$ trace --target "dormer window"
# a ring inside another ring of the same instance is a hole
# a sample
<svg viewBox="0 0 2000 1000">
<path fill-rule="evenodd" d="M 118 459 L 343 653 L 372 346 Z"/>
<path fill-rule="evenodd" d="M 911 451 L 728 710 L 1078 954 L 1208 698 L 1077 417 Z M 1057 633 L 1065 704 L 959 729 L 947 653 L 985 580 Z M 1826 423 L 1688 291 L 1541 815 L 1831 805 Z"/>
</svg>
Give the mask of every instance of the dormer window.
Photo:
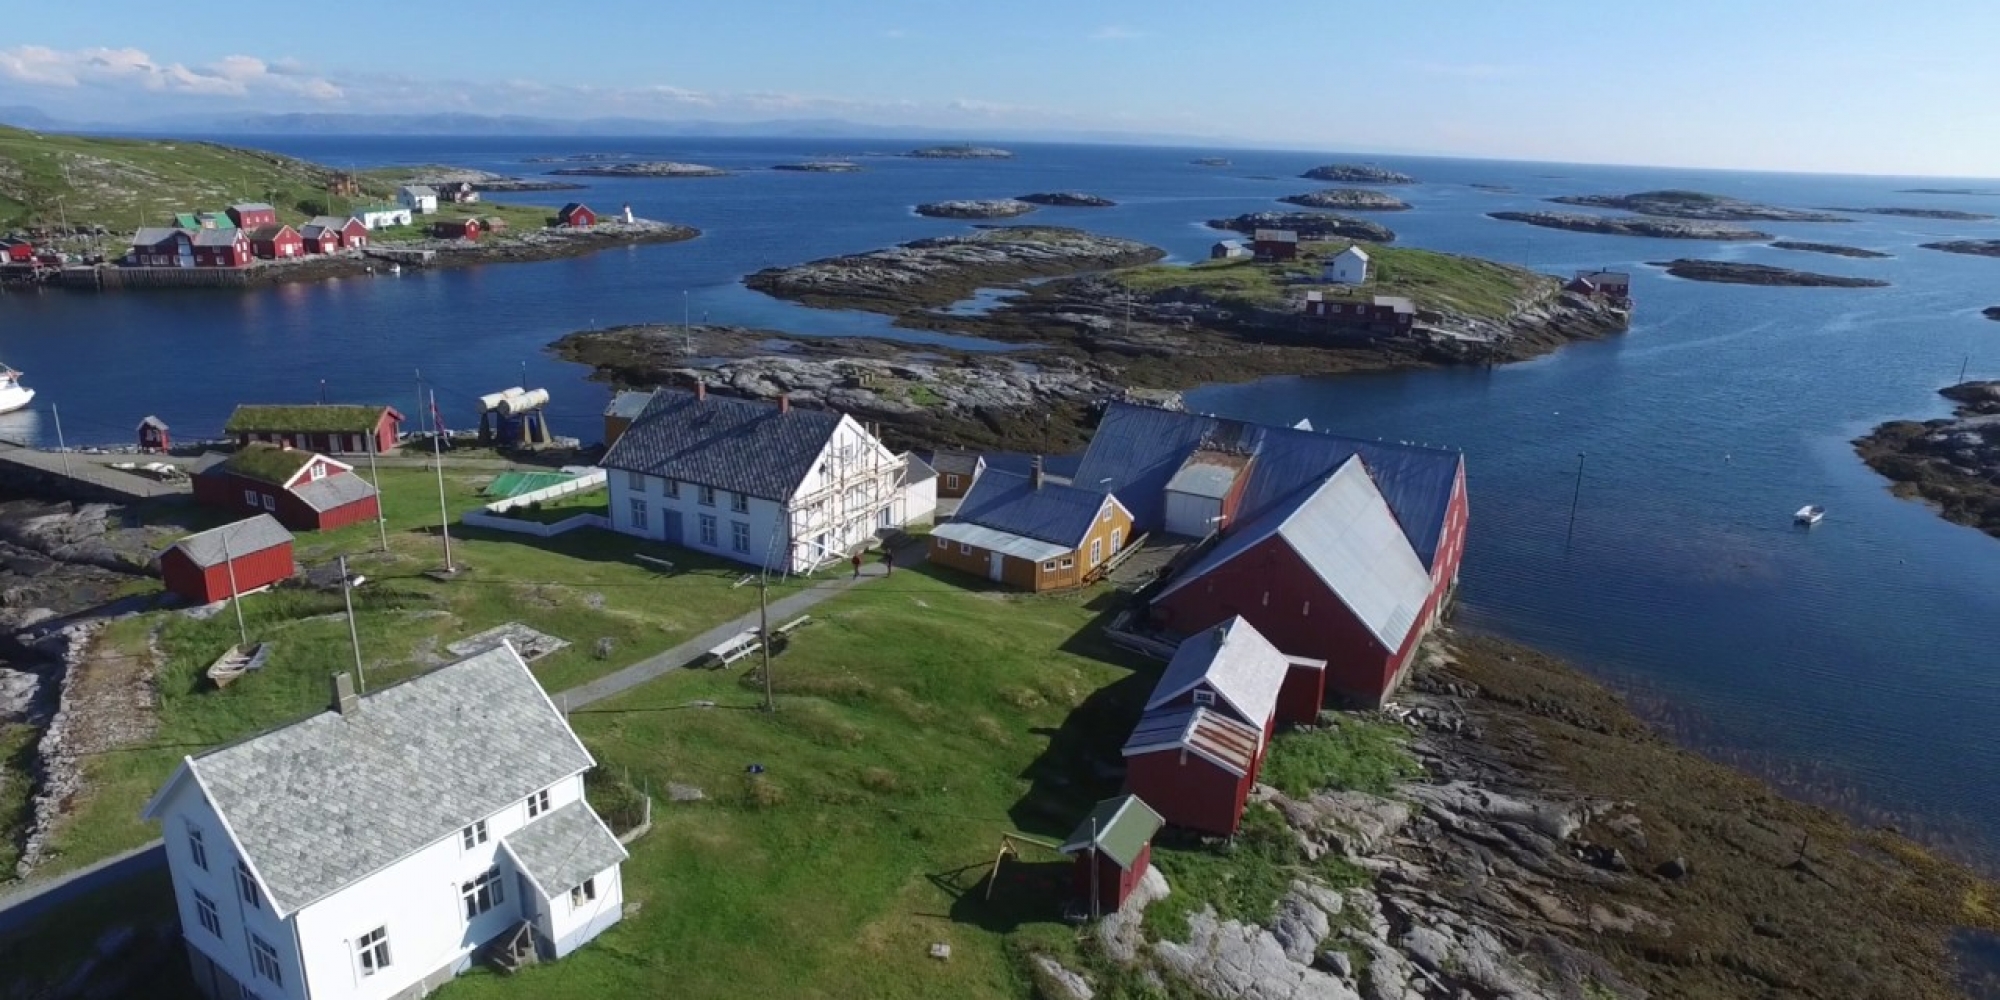
<svg viewBox="0 0 2000 1000">
<path fill-rule="evenodd" d="M 1214 692 L 1206 690 L 1197 690 L 1192 693 L 1192 703 L 1197 706 L 1213 706 L 1216 700 Z"/>
<path fill-rule="evenodd" d="M 532 819 L 550 810 L 550 794 L 548 789 L 542 789 L 529 796 L 526 801 L 528 818 Z"/>
</svg>

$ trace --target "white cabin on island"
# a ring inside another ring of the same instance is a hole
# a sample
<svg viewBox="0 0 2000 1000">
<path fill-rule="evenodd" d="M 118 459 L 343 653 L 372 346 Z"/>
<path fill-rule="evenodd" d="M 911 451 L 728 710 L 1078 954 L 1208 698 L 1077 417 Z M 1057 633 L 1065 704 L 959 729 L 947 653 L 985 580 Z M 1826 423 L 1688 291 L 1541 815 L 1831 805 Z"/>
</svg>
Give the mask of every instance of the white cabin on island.
<svg viewBox="0 0 2000 1000">
<path fill-rule="evenodd" d="M 360 697 L 345 674 L 335 676 L 333 707 L 305 720 L 186 758 L 142 814 L 160 824 L 193 979 L 211 1000 L 399 1000 L 427 995 L 472 965 L 490 945 L 514 959 L 562 957 L 617 922 L 624 912 L 620 867 L 628 854 L 584 798 L 584 773 L 595 763 L 512 646 L 502 645 Z"/>
<path fill-rule="evenodd" d="M 412 210 L 407 207 L 383 204 L 360 207 L 354 211 L 353 216 L 361 221 L 364 227 L 372 231 L 384 228 L 411 224 L 413 220 Z"/>
<path fill-rule="evenodd" d="M 893 452 L 855 418 L 833 411 L 793 407 L 785 397 L 770 401 L 715 396 L 699 385 L 692 390 L 659 389 L 599 463 L 608 473 L 612 529 L 780 572 L 806 572 L 872 545 L 884 532 L 927 519 L 934 502 L 934 482 L 911 483 L 911 462 Z"/>
<path fill-rule="evenodd" d="M 1357 285 L 1366 283 L 1370 264 L 1370 256 L 1358 246 L 1351 245 L 1327 261 L 1323 269 L 1323 281 L 1327 283 Z"/>
<path fill-rule="evenodd" d="M 400 188 L 398 194 L 399 203 L 418 214 L 431 214 L 436 212 L 438 207 L 438 195 L 435 189 L 426 185 L 405 185 Z"/>
</svg>

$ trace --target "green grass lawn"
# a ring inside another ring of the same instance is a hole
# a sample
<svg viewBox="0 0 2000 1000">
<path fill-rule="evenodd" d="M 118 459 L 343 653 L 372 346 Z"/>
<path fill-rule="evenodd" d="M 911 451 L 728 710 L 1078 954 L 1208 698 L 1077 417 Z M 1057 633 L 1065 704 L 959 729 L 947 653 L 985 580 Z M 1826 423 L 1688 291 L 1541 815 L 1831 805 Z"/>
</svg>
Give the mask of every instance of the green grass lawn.
<svg viewBox="0 0 2000 1000">
<path fill-rule="evenodd" d="M 431 238 L 431 227 L 436 221 L 477 217 L 482 220 L 498 217 L 507 220 L 508 234 L 545 228 L 558 209 L 550 207 L 483 201 L 473 204 L 440 203 L 437 212 L 414 217 L 411 225 L 382 228 L 371 237 L 377 243 L 412 242 Z M 479 238 L 483 241 L 493 237 L 484 234 Z"/>
<path fill-rule="evenodd" d="M 0 876 L 10 876 L 19 857 L 20 840 L 31 817 L 33 751 L 40 732 L 28 724 L 0 724 Z"/>
<path fill-rule="evenodd" d="M 1109 275 L 1127 288 L 1146 295 L 1177 289 L 1198 289 L 1217 301 L 1261 308 L 1281 308 L 1290 297 L 1311 289 L 1324 290 L 1331 298 L 1354 299 L 1383 295 L 1408 296 L 1421 308 L 1447 307 L 1480 317 L 1501 318 L 1511 314 L 1515 300 L 1554 287 L 1554 280 L 1517 267 L 1480 259 L 1413 248 L 1362 244 L 1372 259 L 1370 280 L 1363 286 L 1329 286 L 1318 283 L 1321 261 L 1349 245 L 1344 242 L 1306 244 L 1300 259 L 1280 264 L 1264 264 L 1246 260 L 1208 261 L 1186 266 L 1158 264 L 1119 270 Z"/>
</svg>

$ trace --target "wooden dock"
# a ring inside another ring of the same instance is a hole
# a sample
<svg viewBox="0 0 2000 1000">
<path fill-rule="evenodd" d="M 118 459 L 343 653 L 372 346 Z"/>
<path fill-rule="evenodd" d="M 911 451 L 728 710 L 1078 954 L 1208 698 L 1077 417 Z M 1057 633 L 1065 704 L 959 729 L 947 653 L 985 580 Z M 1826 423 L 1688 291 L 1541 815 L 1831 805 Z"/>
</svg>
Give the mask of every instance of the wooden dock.
<svg viewBox="0 0 2000 1000">
<path fill-rule="evenodd" d="M 110 467 L 112 461 L 132 461 L 132 455 L 91 455 L 48 451 L 0 441 L 0 483 L 32 493 L 80 500 L 128 503 L 192 494 L 191 483 L 185 479 L 170 482 Z"/>
</svg>

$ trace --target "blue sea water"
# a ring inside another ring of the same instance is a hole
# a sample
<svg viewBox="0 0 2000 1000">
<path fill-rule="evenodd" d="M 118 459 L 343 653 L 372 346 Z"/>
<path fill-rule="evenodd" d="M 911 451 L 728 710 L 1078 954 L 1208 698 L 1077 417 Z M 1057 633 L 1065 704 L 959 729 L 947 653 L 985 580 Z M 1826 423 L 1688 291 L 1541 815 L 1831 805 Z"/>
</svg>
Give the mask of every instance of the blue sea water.
<svg viewBox="0 0 2000 1000">
<path fill-rule="evenodd" d="M 1381 160 L 1422 182 L 1395 190 L 1415 207 L 1382 215 L 1405 244 L 1495 258 L 1558 273 L 1596 265 L 1634 270 L 1638 320 L 1627 335 L 1491 371 L 1436 371 L 1329 378 L 1308 373 L 1191 394 L 1197 408 L 1361 435 L 1450 445 L 1467 451 L 1474 501 L 1460 620 L 1573 657 L 1632 691 L 1636 701 L 1694 743 L 1857 811 L 1893 819 L 1975 853 L 2000 850 L 2000 543 L 1892 496 L 1847 443 L 1880 420 L 1946 413 L 1935 391 L 1968 366 L 1971 376 L 2000 376 L 2000 328 L 1978 310 L 2000 302 L 2000 261 L 1918 249 L 1939 238 L 2000 236 L 2000 224 L 1855 215 L 1855 222 L 1756 224 L 1779 237 L 1860 245 L 1896 255 L 1879 261 L 1716 244 L 1573 234 L 1499 222 L 1485 212 L 1542 207 L 1554 195 L 1682 187 L 1795 207 L 1891 204 L 2000 211 L 2000 199 L 1895 193 L 1910 186 L 1957 186 L 1933 180 L 1761 174 L 1405 158 Z M 1031 218 L 1133 237 L 1197 260 L 1216 237 L 1203 219 L 1281 206 L 1274 199 L 1321 185 L 1297 179 L 1326 153 L 1227 152 L 1224 169 L 1191 165 L 1215 150 L 1020 145 L 1011 161 L 914 160 L 867 155 L 907 144 L 851 141 L 237 137 L 235 140 L 346 166 L 445 163 L 519 174 L 549 169 L 528 157 L 623 151 L 649 158 L 696 161 L 738 171 L 727 178 L 673 180 L 582 179 L 589 190 L 498 197 L 549 204 L 571 198 L 694 226 L 701 239 L 575 259 L 335 281 L 242 293 L 17 294 L 0 297 L 0 355 L 57 407 L 70 442 L 125 442 L 141 416 L 160 414 L 183 438 L 215 432 L 235 402 L 317 399 L 323 379 L 332 400 L 385 401 L 410 410 L 423 386 L 436 389 L 448 423 L 471 423 L 470 397 L 523 381 L 554 392 L 557 431 L 594 437 L 607 392 L 542 349 L 562 333 L 618 323 L 704 321 L 770 326 L 808 334 L 940 339 L 891 327 L 884 317 L 810 310 L 745 290 L 746 272 L 966 228 L 913 215 L 911 206 L 940 199 L 1079 189 L 1118 200 L 1118 208 L 1044 209 Z M 1888 289 L 1780 289 L 1682 282 L 1645 265 L 1682 255 L 1882 277 Z M 858 157 L 858 174 L 770 172 L 769 165 L 817 156 Z M 54 437 L 54 413 L 0 417 L 0 435 Z M 1790 511 L 1810 501 L 1831 509 L 1810 532 L 1790 525 Z"/>
</svg>

